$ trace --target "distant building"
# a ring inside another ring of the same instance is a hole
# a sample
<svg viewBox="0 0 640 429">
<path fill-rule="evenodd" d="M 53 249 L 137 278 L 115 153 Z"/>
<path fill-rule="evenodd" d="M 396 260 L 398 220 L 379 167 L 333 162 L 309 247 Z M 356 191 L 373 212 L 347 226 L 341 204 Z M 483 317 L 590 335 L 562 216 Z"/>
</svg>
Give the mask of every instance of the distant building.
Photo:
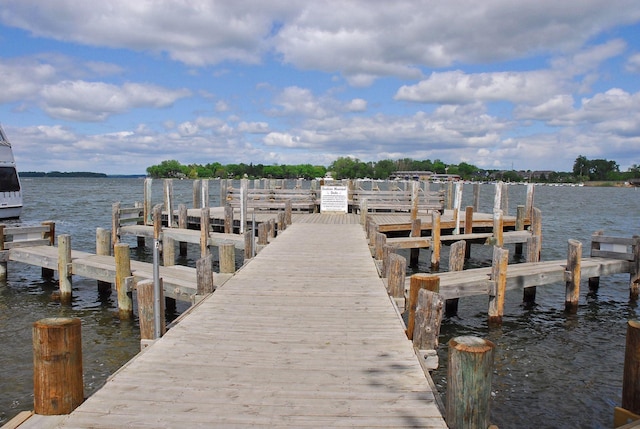
<svg viewBox="0 0 640 429">
<path fill-rule="evenodd" d="M 433 172 L 429 171 L 396 171 L 389 176 L 389 180 L 429 180 L 434 174 Z"/>
</svg>

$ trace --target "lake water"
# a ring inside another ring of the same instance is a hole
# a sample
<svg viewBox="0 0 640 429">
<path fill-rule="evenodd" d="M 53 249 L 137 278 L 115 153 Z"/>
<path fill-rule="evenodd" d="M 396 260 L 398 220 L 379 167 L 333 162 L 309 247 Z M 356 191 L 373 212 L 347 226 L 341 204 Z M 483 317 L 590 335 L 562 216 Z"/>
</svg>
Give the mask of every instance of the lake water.
<svg viewBox="0 0 640 429">
<path fill-rule="evenodd" d="M 508 292 L 502 328 L 489 328 L 486 323 L 487 297 L 460 300 L 458 316 L 443 321 L 439 351 L 441 368 L 432 375 L 442 394 L 446 386 L 446 344 L 450 338 L 460 335 L 474 335 L 492 340 L 497 346 L 493 381 L 492 422 L 503 428 L 608 428 L 612 426 L 613 406 L 620 406 L 626 322 L 638 318 L 638 306 L 628 300 L 628 274 L 602 278 L 598 295 L 588 296 L 584 281 L 577 315 L 564 314 L 564 284 L 538 287 L 536 306 L 523 307 L 521 292 Z M 8 280 L 0 285 L 0 425 L 20 411 L 31 409 L 33 400 L 31 326 L 40 318 L 64 316 L 82 319 L 85 395 L 89 395 L 101 386 L 106 378 L 139 351 L 139 329 L 137 321 L 119 321 L 114 295 L 100 299 L 95 281 L 74 277 L 74 299 L 69 306 L 50 300 L 51 293 L 57 289 L 57 282 L 43 281 L 39 268 L 9 262 Z M 37 224 L 48 219 L 56 222 L 56 234 L 70 234 L 73 249 L 94 252 L 96 227 L 111 228 L 111 204 L 117 200 L 128 206 L 142 199 L 143 181 L 138 179 L 94 179 L 28 178 L 23 180 L 25 206 L 20 224 Z M 535 204 L 543 213 L 543 260 L 566 258 L 568 238 L 580 240 L 587 256 L 591 233 L 602 228 L 606 235 L 625 236 L 640 235 L 640 191 L 633 188 L 535 187 Z M 192 204 L 192 181 L 174 181 L 175 204 Z M 491 264 L 491 248 L 473 245 L 471 264 L 475 266 Z M 509 186 L 510 214 L 514 214 L 516 205 L 524 204 L 525 186 Z M 493 186 L 481 186 L 481 211 L 489 212 L 493 205 Z M 162 201 L 162 181 L 153 181 L 154 204 Z M 211 205 L 217 204 L 219 191 L 213 180 L 210 189 Z M 462 205 L 470 205 L 472 189 L 466 185 Z M 149 249 L 133 249 L 137 258 L 150 258 Z M 422 271 L 428 271 L 428 252 L 423 252 Z M 443 248 L 443 264 L 445 268 L 448 248 Z M 127 242 L 136 247 L 135 238 L 129 237 Z M 194 260 L 187 259 L 181 263 L 195 264 Z M 198 249 L 189 253 L 197 256 Z"/>
</svg>

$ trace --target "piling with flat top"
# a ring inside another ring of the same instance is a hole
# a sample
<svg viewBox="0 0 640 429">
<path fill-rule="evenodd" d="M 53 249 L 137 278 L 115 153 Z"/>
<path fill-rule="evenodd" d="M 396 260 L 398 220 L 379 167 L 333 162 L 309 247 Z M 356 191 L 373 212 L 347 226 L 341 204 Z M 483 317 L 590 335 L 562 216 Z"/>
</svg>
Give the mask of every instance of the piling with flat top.
<svg viewBox="0 0 640 429">
<path fill-rule="evenodd" d="M 213 257 L 210 253 L 196 261 L 197 289 L 197 295 L 203 295 L 211 293 L 214 291 L 213 273 Z"/>
<path fill-rule="evenodd" d="M 254 245 L 255 243 L 253 231 L 248 231 L 244 233 L 244 260 L 246 261 L 252 258 L 253 258 Z"/>
<path fill-rule="evenodd" d="M 233 213 L 234 211 L 232 206 L 228 204 L 226 204 L 224 210 L 224 233 L 230 234 L 233 233 Z"/>
<path fill-rule="evenodd" d="M 525 223 L 525 217 L 526 213 L 524 205 L 518 205 L 516 209 L 516 214 L 515 231 L 524 231 Z M 522 243 L 516 243 L 515 248 L 515 255 L 521 256 L 523 252 L 523 248 Z"/>
<path fill-rule="evenodd" d="M 182 229 L 188 229 L 188 211 L 186 205 L 180 204 L 178 208 L 178 227 Z M 187 255 L 187 242 L 179 242 L 179 255 L 183 257 Z"/>
<path fill-rule="evenodd" d="M 171 237 L 164 235 L 162 241 L 162 248 L 163 266 L 171 266 L 175 265 L 175 258 L 176 260 L 175 251 L 175 240 Z"/>
<path fill-rule="evenodd" d="M 139 323 L 140 327 L 141 340 L 151 340 L 155 339 L 154 312 L 154 283 L 152 279 L 144 280 L 137 283 L 136 290 Z M 160 319 L 161 323 L 161 332 L 163 335 L 166 331 L 164 312 L 164 309 L 161 308 L 161 315 Z M 160 299 L 160 303 L 164 303 L 164 299 Z M 162 286 L 159 290 L 163 291 Z"/>
<path fill-rule="evenodd" d="M 410 236 L 413 237 L 421 237 L 421 219 L 412 219 L 411 231 Z M 410 267 L 418 267 L 420 248 L 411 248 L 410 251 Z"/>
<path fill-rule="evenodd" d="M 71 247 L 71 237 L 67 234 L 63 234 L 58 237 L 58 269 L 59 277 L 60 299 L 63 302 L 70 302 L 72 294 L 72 270 Z"/>
<path fill-rule="evenodd" d="M 466 241 L 463 240 L 456 242 L 450 246 L 449 259 L 449 271 L 462 271 L 464 268 L 465 254 L 468 247 Z M 452 316 L 457 314 L 458 310 L 459 298 L 453 298 L 451 299 L 447 299 L 445 303 L 445 314 L 448 316 Z"/>
<path fill-rule="evenodd" d="M 201 204 L 200 180 L 196 179 L 197 180 L 193 180 L 192 187 L 192 204 L 193 208 L 199 208 L 203 207 Z"/>
<path fill-rule="evenodd" d="M 143 200 L 144 198 L 143 207 L 143 216 L 145 225 L 151 225 L 153 221 L 152 204 L 152 178 L 144 178 L 144 183 Z"/>
<path fill-rule="evenodd" d="M 434 292 L 439 292 L 440 277 L 422 273 L 411 275 L 410 281 L 410 285 L 408 307 L 409 312 L 408 314 L 407 329 L 406 333 L 408 339 L 413 340 L 415 322 L 415 316 L 419 292 L 422 288 Z"/>
<path fill-rule="evenodd" d="M 478 183 L 474 183 L 473 186 L 473 209 L 476 213 L 480 211 L 480 186 Z"/>
<path fill-rule="evenodd" d="M 49 239 L 49 246 L 55 246 L 55 221 L 45 221 L 40 224 L 49 228 L 48 232 L 42 232 L 42 239 Z M 52 279 L 54 276 L 54 270 L 42 267 L 41 271 L 43 279 Z"/>
<path fill-rule="evenodd" d="M 431 256 L 431 271 L 438 271 L 440 264 L 440 257 L 441 243 L 440 239 L 441 233 L 441 219 L 440 212 L 435 209 L 432 213 L 432 222 L 431 239 L 432 237 L 431 248 L 432 253 Z"/>
<path fill-rule="evenodd" d="M 164 207 L 167 214 L 167 227 L 172 228 L 175 226 L 173 216 L 174 195 L 173 192 L 173 179 L 164 179 L 163 183 L 164 185 Z"/>
<path fill-rule="evenodd" d="M 630 299 L 633 301 L 637 300 L 640 294 L 640 236 L 634 235 L 633 238 L 632 252 L 633 256 L 632 266 L 630 272 Z"/>
<path fill-rule="evenodd" d="M 35 322 L 33 326 L 34 392 L 34 413 L 42 415 L 57 415 L 68 414 L 83 402 L 84 397 L 83 382 L 81 328 L 81 321 L 77 318 L 47 318 Z"/>
<path fill-rule="evenodd" d="M 268 243 L 268 224 L 263 222 L 258 225 L 258 244 L 261 245 L 267 245 Z"/>
<path fill-rule="evenodd" d="M 494 246 L 491 275 L 491 287 L 489 293 L 489 299 L 488 320 L 489 324 L 501 324 L 504 311 L 504 307 L 506 290 L 508 259 L 509 250 Z"/>
<path fill-rule="evenodd" d="M 210 219 L 210 209 L 207 207 L 201 209 L 200 232 L 200 239 L 201 257 L 206 257 L 209 253 L 209 241 Z"/>
<path fill-rule="evenodd" d="M 384 233 L 376 232 L 375 237 L 375 259 L 381 261 L 383 258 L 383 250 L 384 246 L 386 243 L 386 236 Z"/>
<path fill-rule="evenodd" d="M 415 320 L 413 336 L 413 346 L 419 350 L 435 350 L 438 346 L 438 340 L 443 313 L 443 300 L 439 293 L 424 289 L 420 289 L 418 295 L 418 300 L 415 315 Z"/>
<path fill-rule="evenodd" d="M 111 241 L 113 245 L 117 244 L 119 242 L 120 212 L 120 202 L 112 203 L 112 230 L 111 228 L 112 235 L 112 239 Z"/>
<path fill-rule="evenodd" d="M 540 253 L 539 248 L 539 243 L 540 237 L 538 236 L 532 235 L 527 238 L 527 251 L 526 262 L 539 262 Z M 537 289 L 536 290 L 536 286 L 525 287 L 523 293 L 523 302 L 526 304 L 531 304 L 535 302 Z"/>
<path fill-rule="evenodd" d="M 465 209 L 465 215 L 464 234 L 473 234 L 473 218 L 474 210 L 473 206 L 467 206 Z M 464 257 L 466 259 L 470 258 L 471 248 L 471 243 L 470 241 L 466 243 Z"/>
<path fill-rule="evenodd" d="M 102 228 L 96 228 L 96 255 L 111 256 L 111 236 L 110 231 Z M 98 287 L 98 291 L 100 295 L 107 295 L 111 293 L 111 283 L 102 281 L 97 282 Z"/>
<path fill-rule="evenodd" d="M 219 258 L 219 265 L 220 273 L 235 273 L 235 245 L 232 243 L 223 243 L 218 246 Z"/>
<path fill-rule="evenodd" d="M 500 247 L 502 247 L 504 243 L 504 226 L 503 211 L 498 209 L 499 210 L 494 210 L 493 217 L 493 239 L 495 240 L 494 244 Z"/>
<path fill-rule="evenodd" d="M 292 223 L 292 204 L 291 200 L 287 199 L 285 203 L 285 224 L 287 225 L 291 225 Z"/>
<path fill-rule="evenodd" d="M 406 274 L 406 258 L 395 253 L 391 253 L 389 256 L 388 279 L 388 293 L 395 298 L 404 298 L 404 293 Z"/>
<path fill-rule="evenodd" d="M 565 300 L 565 311 L 569 313 L 576 313 L 578 307 L 580 286 L 581 274 L 581 265 L 582 243 L 576 240 L 570 239 L 568 242 L 567 262 L 565 274 L 566 289 Z"/>
<path fill-rule="evenodd" d="M 132 275 L 131 269 L 129 244 L 123 243 L 119 243 L 114 246 L 115 266 L 116 271 L 115 275 L 118 303 L 119 317 L 122 319 L 132 319 L 133 313 L 132 292 L 130 291 L 128 286 Z"/>
<path fill-rule="evenodd" d="M 4 281 L 5 280 L 7 279 L 7 260 L 2 260 L 4 261 L 0 261 L 0 280 Z M 0 225 L 0 250 L 5 250 L 5 244 L 4 246 L 5 236 L 5 225 Z"/>
<path fill-rule="evenodd" d="M 451 429 L 463 429 L 488 428 L 490 424 L 490 407 L 492 372 L 495 350 L 495 346 L 491 341 L 471 336 L 460 336 L 449 340 L 447 379 L 446 406 L 446 418 L 447 426 Z"/>
<path fill-rule="evenodd" d="M 636 321 L 628 321 L 627 329 L 624 364 L 622 392 L 622 408 L 635 414 L 640 414 L 640 322 Z"/>
</svg>

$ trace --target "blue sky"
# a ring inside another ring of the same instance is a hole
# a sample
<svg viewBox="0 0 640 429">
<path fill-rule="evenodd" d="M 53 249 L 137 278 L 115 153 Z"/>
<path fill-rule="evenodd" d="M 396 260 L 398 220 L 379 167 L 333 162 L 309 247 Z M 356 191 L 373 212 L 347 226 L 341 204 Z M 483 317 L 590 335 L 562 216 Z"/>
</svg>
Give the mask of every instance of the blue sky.
<svg viewBox="0 0 640 429">
<path fill-rule="evenodd" d="M 440 160 L 450 164 L 467 162 L 483 168 L 570 171 L 577 156 L 615 160 L 623 172 L 640 161 L 640 4 L 637 0 L 525 1 L 504 0 L 466 1 L 408 0 L 288 1 L 168 1 L 0 0 L 0 121 L 12 144 L 20 171 L 92 171 L 113 174 L 140 174 L 149 166 L 172 158 L 182 163 L 329 164 L 339 157 L 350 156 L 365 161 L 406 158 Z"/>
</svg>

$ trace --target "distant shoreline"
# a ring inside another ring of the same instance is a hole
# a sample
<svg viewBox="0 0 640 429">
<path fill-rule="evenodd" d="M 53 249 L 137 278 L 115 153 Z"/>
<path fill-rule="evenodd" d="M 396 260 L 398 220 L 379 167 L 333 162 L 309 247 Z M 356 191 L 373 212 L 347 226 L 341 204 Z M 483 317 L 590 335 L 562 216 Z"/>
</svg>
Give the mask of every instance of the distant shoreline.
<svg viewBox="0 0 640 429">
<path fill-rule="evenodd" d="M 122 175 L 109 175 L 104 173 L 84 172 L 38 172 L 28 171 L 26 172 L 20 172 L 19 174 L 21 178 L 37 178 L 41 177 L 52 178 L 143 178 L 148 177 L 144 174 Z"/>
</svg>

